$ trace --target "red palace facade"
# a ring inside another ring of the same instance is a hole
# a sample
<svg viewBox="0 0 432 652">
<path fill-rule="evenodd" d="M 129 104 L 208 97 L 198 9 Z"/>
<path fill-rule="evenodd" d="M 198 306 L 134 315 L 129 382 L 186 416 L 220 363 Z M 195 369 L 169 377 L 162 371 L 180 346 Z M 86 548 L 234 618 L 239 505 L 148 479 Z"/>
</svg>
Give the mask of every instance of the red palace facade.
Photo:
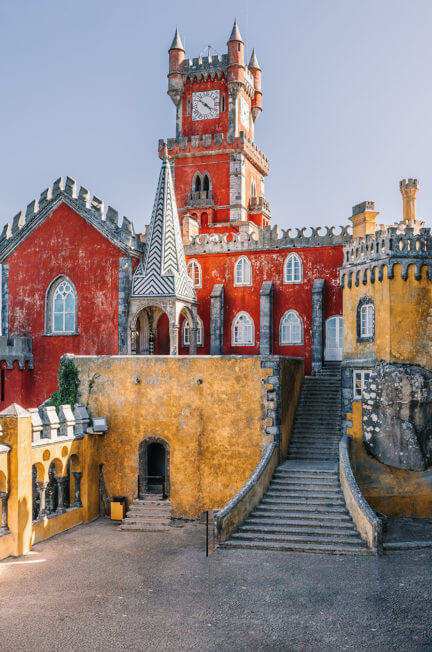
<svg viewBox="0 0 432 652">
<path fill-rule="evenodd" d="M 255 144 L 255 123 L 262 110 L 261 71 L 254 50 L 247 67 L 244 60 L 244 44 L 235 22 L 225 55 L 187 59 L 177 30 L 169 54 L 168 93 L 176 106 L 176 138 L 159 141 L 159 153 L 168 152 L 188 271 L 195 287 L 198 319 L 197 354 L 213 355 L 230 354 L 284 355 L 304 358 L 306 374 L 319 369 L 325 359 L 333 360 L 342 358 L 342 299 L 338 270 L 342 265 L 342 247 L 351 238 L 346 226 L 339 229 L 298 229 L 281 233 L 271 224 L 270 208 L 264 192 L 264 181 L 268 171 L 268 160 Z M 134 272 L 145 253 L 146 235 L 136 234 L 132 223 L 126 217 L 119 223 L 118 212 L 98 198 L 67 176 L 65 184 L 61 178 L 4 227 L 0 240 L 1 283 L 0 407 L 16 402 L 25 407 L 38 405 L 56 390 L 59 359 L 65 353 L 95 355 L 146 354 L 130 326 L 130 304 Z M 168 316 L 162 312 L 155 325 L 152 354 L 170 353 Z M 189 354 L 192 328 L 183 313 L 178 324 L 178 354 Z"/>
</svg>

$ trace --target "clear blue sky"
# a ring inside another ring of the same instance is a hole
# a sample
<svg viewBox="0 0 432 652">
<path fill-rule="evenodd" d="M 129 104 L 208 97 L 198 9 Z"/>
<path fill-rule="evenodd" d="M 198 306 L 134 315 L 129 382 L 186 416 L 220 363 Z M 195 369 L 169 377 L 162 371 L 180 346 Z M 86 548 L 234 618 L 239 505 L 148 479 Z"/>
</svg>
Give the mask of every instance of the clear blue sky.
<svg viewBox="0 0 432 652">
<path fill-rule="evenodd" d="M 432 214 L 432 2 L 428 0 L 277 0 L 220 0 L 216 2 L 124 0 L 0 0 L 0 220 L 3 224 L 61 175 L 69 175 L 133 220 L 138 231 L 149 221 L 158 173 L 157 139 L 175 135 L 174 107 L 166 94 L 168 49 L 177 24 L 189 57 L 198 56 L 208 43 L 224 53 L 235 14 L 249 52 L 254 45 L 263 71 L 263 112 L 256 125 L 256 143 L 270 158 L 271 169 L 265 189 L 272 208 L 272 221 L 283 227 L 345 223 L 356 203 L 370 198 L 381 212 L 378 221 L 389 222 L 402 216 L 398 181 L 407 175 L 420 178 L 418 214 L 429 222 Z"/>
</svg>

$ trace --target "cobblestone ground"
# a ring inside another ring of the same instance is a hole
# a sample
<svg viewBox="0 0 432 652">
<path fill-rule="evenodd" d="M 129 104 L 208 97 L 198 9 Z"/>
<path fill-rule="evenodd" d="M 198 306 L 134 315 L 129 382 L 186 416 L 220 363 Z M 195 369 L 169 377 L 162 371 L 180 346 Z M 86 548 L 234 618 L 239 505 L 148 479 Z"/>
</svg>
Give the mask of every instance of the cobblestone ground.
<svg viewBox="0 0 432 652">
<path fill-rule="evenodd" d="M 0 651 L 8 651 L 143 650 L 348 650 L 432 650 L 432 550 L 394 552 L 380 559 L 369 556 L 327 556 L 301 553 L 219 550 L 205 559 L 203 525 L 189 524 L 182 528 L 171 528 L 167 534 L 119 532 L 115 524 L 101 519 L 89 525 L 81 526 L 36 546 L 29 556 L 0 562 Z"/>
</svg>

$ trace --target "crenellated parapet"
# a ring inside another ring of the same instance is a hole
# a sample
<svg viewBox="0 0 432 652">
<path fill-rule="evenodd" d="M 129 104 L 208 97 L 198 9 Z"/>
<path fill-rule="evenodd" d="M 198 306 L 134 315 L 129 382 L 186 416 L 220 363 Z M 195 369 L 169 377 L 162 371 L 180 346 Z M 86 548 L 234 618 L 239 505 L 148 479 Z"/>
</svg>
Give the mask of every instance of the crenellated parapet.
<svg viewBox="0 0 432 652">
<path fill-rule="evenodd" d="M 401 228 L 399 225 L 379 229 L 375 234 L 351 240 L 343 249 L 343 266 L 340 271 L 340 278 L 342 287 L 363 284 L 367 284 L 368 280 L 373 283 L 377 280 L 382 281 L 384 277 L 384 270 L 387 269 L 387 278 L 393 278 L 395 265 L 401 265 L 401 275 L 403 279 L 407 279 L 409 266 L 414 265 L 415 269 L 415 278 L 419 281 L 422 277 L 422 267 L 427 266 L 427 278 L 432 281 L 432 237 L 430 228 L 409 226 Z"/>
<path fill-rule="evenodd" d="M 208 151 L 221 152 L 242 151 L 245 155 L 260 171 L 263 175 L 267 175 L 269 171 L 269 163 L 268 159 L 252 140 L 247 135 L 244 131 L 240 131 L 239 136 L 235 137 L 229 133 L 203 134 L 193 135 L 189 137 L 168 138 L 166 142 L 162 139 L 159 139 L 158 146 L 159 155 L 162 156 L 166 144 L 169 157 L 174 156 L 177 158 L 202 155 L 202 147 L 210 149 Z"/>
<path fill-rule="evenodd" d="M 332 227 L 307 227 L 282 230 L 282 235 L 279 234 L 278 226 L 268 227 L 250 233 L 242 232 L 235 234 L 228 233 L 224 234 L 201 234 L 195 237 L 189 245 L 185 246 L 185 254 L 190 256 L 208 253 L 221 253 L 235 251 L 254 251 L 276 249 L 290 249 L 316 247 L 339 246 L 347 244 L 351 240 L 350 226 Z"/>
<path fill-rule="evenodd" d="M 0 362 L 7 362 L 7 369 L 12 369 L 15 362 L 18 362 L 19 369 L 24 370 L 27 363 L 28 369 L 33 369 L 32 338 L 25 336 L 18 336 L 12 337 L 9 341 L 7 336 L 0 336 Z"/>
<path fill-rule="evenodd" d="M 78 213 L 111 241 L 118 246 L 126 253 L 136 255 L 143 249 L 142 243 L 136 235 L 132 221 L 125 216 L 119 224 L 119 212 L 110 206 L 105 210 L 104 201 L 95 195 L 91 196 L 89 190 L 83 186 L 77 187 L 76 181 L 69 176 L 64 180 L 61 176 L 54 183 L 52 187 L 44 190 L 41 194 L 39 200 L 34 200 L 28 204 L 25 213 L 21 211 L 14 216 L 11 221 L 4 226 L 0 236 L 0 260 L 5 260 L 16 247 L 46 219 L 61 203 L 65 203 Z"/>
<path fill-rule="evenodd" d="M 49 406 L 43 405 L 38 408 L 29 408 L 27 411 L 31 414 L 32 428 L 32 439 L 33 445 L 46 444 L 50 442 L 54 443 L 62 440 L 75 439 L 82 439 L 87 432 L 91 419 L 84 404 L 76 404 L 72 407 L 71 405 L 63 405 L 59 406 L 58 410 L 53 406 Z"/>
</svg>

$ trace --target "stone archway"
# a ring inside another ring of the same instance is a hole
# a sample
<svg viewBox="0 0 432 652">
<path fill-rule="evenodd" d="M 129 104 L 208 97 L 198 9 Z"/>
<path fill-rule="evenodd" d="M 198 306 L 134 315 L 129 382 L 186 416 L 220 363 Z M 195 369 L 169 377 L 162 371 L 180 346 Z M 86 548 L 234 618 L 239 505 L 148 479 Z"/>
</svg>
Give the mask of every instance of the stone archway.
<svg viewBox="0 0 432 652">
<path fill-rule="evenodd" d="M 158 493 L 157 487 L 160 487 L 164 498 L 170 496 L 170 448 L 168 442 L 161 437 L 150 436 L 145 439 L 139 444 L 138 459 L 138 497 L 142 498 L 148 493 Z"/>
</svg>

